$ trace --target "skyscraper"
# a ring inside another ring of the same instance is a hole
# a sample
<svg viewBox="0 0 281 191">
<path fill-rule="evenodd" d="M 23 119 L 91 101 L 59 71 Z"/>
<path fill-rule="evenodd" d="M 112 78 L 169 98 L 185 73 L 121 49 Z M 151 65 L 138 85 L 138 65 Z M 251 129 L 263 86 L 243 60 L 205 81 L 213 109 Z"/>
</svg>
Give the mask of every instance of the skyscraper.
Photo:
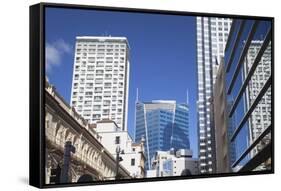
<svg viewBox="0 0 281 191">
<path fill-rule="evenodd" d="M 202 17 L 196 17 L 197 29 L 197 61 L 198 83 L 198 96 L 197 100 L 198 118 L 198 135 L 199 137 L 198 142 L 200 166 L 200 173 L 210 173 L 215 172 L 216 161 L 215 146 L 215 142 L 213 118 L 213 109 L 211 105 L 213 93 L 213 86 L 214 84 L 218 66 L 217 63 L 224 54 L 224 50 L 226 42 L 229 32 L 231 24 L 231 19 L 224 18 Z"/>
<path fill-rule="evenodd" d="M 156 151 L 160 150 L 165 151 L 169 150 L 172 148 L 176 150 L 179 149 L 190 149 L 189 136 L 189 109 L 187 103 L 177 104 L 176 101 L 160 100 L 155 100 L 150 102 L 136 102 L 136 124 L 135 141 L 139 142 L 143 136 L 145 139 L 145 152 L 147 160 L 146 168 L 149 169 L 151 168 L 151 161 Z"/>
<path fill-rule="evenodd" d="M 128 91 L 129 83 L 129 45 L 126 37 L 107 37 L 85 36 L 76 37 L 75 57 L 74 61 L 73 74 L 71 98 L 71 104 L 84 118 L 94 124 L 97 120 L 108 119 L 115 121 L 118 126 L 123 130 L 127 130 Z"/>
</svg>

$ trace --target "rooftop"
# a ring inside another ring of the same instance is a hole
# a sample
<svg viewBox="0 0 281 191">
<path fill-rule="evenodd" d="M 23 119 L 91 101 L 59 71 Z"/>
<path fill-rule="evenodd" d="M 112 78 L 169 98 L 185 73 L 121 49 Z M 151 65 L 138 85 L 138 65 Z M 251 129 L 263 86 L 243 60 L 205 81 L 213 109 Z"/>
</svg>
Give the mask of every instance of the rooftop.
<svg viewBox="0 0 281 191">
<path fill-rule="evenodd" d="M 176 101 L 174 100 L 152 100 L 151 103 L 163 103 L 176 104 Z"/>
<path fill-rule="evenodd" d="M 118 37 L 114 36 L 116 37 L 108 36 L 76 36 L 76 40 L 83 40 L 87 41 L 100 42 L 106 42 L 104 41 L 111 42 L 115 42 L 113 41 L 117 42 L 119 41 L 121 42 L 125 42 L 128 46 L 129 48 L 129 44 L 128 41 L 126 37 Z"/>
</svg>

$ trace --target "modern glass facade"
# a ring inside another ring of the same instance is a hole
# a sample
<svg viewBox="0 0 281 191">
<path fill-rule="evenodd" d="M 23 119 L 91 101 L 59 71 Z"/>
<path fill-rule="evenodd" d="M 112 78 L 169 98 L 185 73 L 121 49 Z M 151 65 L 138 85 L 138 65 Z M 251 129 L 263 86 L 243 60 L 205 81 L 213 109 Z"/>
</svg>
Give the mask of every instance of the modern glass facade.
<svg viewBox="0 0 281 191">
<path fill-rule="evenodd" d="M 258 64 L 257 68 L 250 81 L 246 91 L 246 105 L 248 109 L 254 101 L 259 91 L 265 83 L 271 74 L 271 68 L 270 70 L 271 60 L 271 46 L 269 45 L 264 52 L 259 64 Z M 253 112 L 250 118 L 249 125 L 249 130 L 250 134 L 249 137 L 251 143 L 255 140 L 267 126 L 271 124 L 271 92 L 270 88 L 263 97 L 257 107 Z M 263 40 L 253 40 L 249 48 L 248 53 L 244 62 L 244 66 L 243 71 L 244 75 L 248 73 L 253 64 L 254 60 L 257 55 L 259 50 L 263 44 Z M 251 154 L 254 155 L 257 153 L 256 147 Z"/>
<path fill-rule="evenodd" d="M 168 101 L 158 100 L 160 101 L 144 102 L 136 102 L 136 122 L 135 141 L 139 142 L 143 136 L 145 139 L 145 151 L 147 159 L 146 162 L 146 168 L 149 169 L 151 168 L 151 161 L 157 150 L 166 151 L 172 148 L 176 150 L 181 149 L 190 149 L 189 134 L 189 109 L 187 103 L 178 104 L 174 101 Z"/>
<path fill-rule="evenodd" d="M 271 170 L 271 160 L 272 156 L 271 135 L 272 128 L 271 119 L 273 112 L 272 108 L 273 96 L 271 87 L 273 83 L 271 70 L 272 66 L 271 58 L 272 54 L 272 23 L 269 18 L 268 20 L 234 20 L 230 32 L 228 41 L 226 45 L 224 62 L 226 69 L 226 89 L 228 98 L 233 100 L 229 110 L 228 117 L 232 119 L 235 114 L 234 121 L 234 131 L 230 137 L 231 142 L 236 143 L 236 160 L 231 166 L 238 171 L 267 170 Z"/>
</svg>

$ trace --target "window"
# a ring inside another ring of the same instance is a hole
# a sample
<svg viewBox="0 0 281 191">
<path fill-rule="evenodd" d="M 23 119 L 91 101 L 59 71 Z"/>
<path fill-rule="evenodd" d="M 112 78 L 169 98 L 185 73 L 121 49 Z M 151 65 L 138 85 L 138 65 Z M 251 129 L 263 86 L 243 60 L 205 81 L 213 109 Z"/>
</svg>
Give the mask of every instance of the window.
<svg viewBox="0 0 281 191">
<path fill-rule="evenodd" d="M 99 105 L 94 105 L 93 108 L 94 111 L 99 111 L 101 108 L 101 106 Z"/>
<path fill-rule="evenodd" d="M 104 86 L 107 87 L 111 87 L 111 83 L 105 83 Z"/>
<path fill-rule="evenodd" d="M 87 68 L 88 71 L 93 71 L 94 70 L 94 66 L 92 65 L 88 65 Z"/>
<path fill-rule="evenodd" d="M 115 139 L 115 144 L 120 144 L 120 136 L 116 136 Z"/>
<path fill-rule="evenodd" d="M 94 101 L 101 101 L 102 99 L 102 97 L 100 96 L 95 96 L 94 99 Z"/>
<path fill-rule="evenodd" d="M 135 159 L 133 157 L 131 160 L 131 166 L 135 166 Z"/>
<path fill-rule="evenodd" d="M 95 93 L 101 93 L 102 91 L 102 87 L 95 87 Z"/>
<path fill-rule="evenodd" d="M 94 114 L 93 116 L 93 120 L 97 120 L 100 119 L 101 116 L 98 114 Z"/>
<path fill-rule="evenodd" d="M 110 100 L 104 100 L 104 106 L 109 106 L 110 104 Z"/>
</svg>

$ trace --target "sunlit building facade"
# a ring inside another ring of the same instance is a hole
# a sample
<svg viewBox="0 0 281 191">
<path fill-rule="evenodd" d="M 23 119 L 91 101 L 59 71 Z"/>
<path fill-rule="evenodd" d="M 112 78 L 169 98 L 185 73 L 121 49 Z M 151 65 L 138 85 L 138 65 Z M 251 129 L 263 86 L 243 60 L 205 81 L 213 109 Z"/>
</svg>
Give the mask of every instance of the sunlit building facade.
<svg viewBox="0 0 281 191">
<path fill-rule="evenodd" d="M 129 81 L 129 45 L 126 37 L 112 37 L 78 36 L 76 39 L 75 54 L 73 70 L 73 74 L 71 98 L 71 104 L 76 110 L 84 118 L 91 123 L 95 123 L 100 120 L 108 119 L 112 120 L 123 130 L 127 130 L 128 93 Z"/>
</svg>

